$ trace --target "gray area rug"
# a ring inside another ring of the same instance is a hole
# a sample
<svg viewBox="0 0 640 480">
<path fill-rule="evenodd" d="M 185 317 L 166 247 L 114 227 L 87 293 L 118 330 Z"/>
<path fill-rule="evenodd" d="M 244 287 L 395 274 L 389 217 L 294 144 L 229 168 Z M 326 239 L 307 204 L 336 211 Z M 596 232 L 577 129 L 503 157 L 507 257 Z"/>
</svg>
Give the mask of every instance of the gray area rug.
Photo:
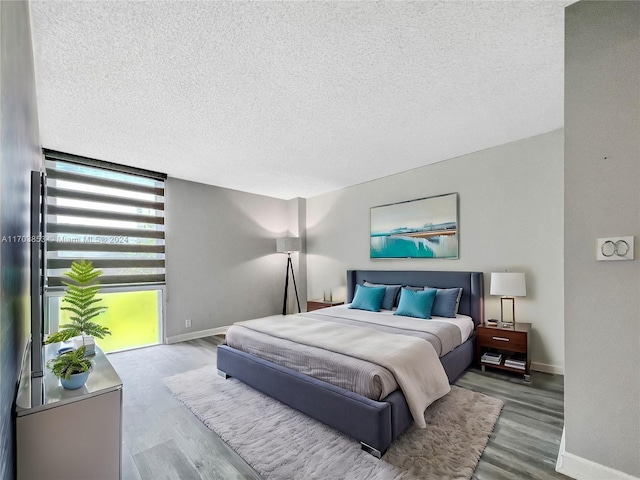
<svg viewBox="0 0 640 480">
<path fill-rule="evenodd" d="M 470 479 L 501 411 L 503 404 L 501 400 L 454 386 L 449 394 L 432 404 L 425 413 L 428 428 L 422 429 L 412 426 L 393 443 L 384 457 L 379 460 L 361 450 L 358 442 L 259 392 L 232 378 L 225 380 L 218 376 L 215 367 L 208 366 L 165 379 L 166 385 L 203 423 L 217 434 L 248 463 L 266 479 L 348 479 L 352 480 L 439 479 Z"/>
</svg>

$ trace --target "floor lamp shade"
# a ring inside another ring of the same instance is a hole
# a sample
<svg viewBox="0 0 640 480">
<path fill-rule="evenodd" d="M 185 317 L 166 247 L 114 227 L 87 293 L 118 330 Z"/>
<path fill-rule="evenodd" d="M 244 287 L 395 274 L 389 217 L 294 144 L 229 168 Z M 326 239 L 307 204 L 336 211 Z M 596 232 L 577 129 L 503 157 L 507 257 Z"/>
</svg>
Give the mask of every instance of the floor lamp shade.
<svg viewBox="0 0 640 480">
<path fill-rule="evenodd" d="M 501 321 L 507 323 L 515 323 L 515 297 L 520 296 L 526 296 L 525 273 L 509 272 L 497 272 L 491 274 L 491 278 L 490 295 L 501 295 Z M 510 309 L 508 305 L 511 302 Z M 507 304 L 507 308 L 505 308 L 505 304 Z"/>
<path fill-rule="evenodd" d="M 284 237 L 276 239 L 276 252 L 281 253 L 299 252 L 301 249 L 301 243 L 299 237 Z"/>
</svg>

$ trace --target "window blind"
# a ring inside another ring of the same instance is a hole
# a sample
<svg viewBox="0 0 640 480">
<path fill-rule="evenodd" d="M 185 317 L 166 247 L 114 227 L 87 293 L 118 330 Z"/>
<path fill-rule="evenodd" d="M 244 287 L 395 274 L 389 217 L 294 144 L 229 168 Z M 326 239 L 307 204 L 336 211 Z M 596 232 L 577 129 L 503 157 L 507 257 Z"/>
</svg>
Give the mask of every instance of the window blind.
<svg viewBox="0 0 640 480">
<path fill-rule="evenodd" d="M 101 286 L 148 285 L 165 284 L 165 219 L 164 184 L 166 176 L 162 174 L 109 163 L 45 149 L 46 185 L 46 265 L 47 287 L 52 290 L 62 287 L 63 274 L 70 269 L 73 260 L 84 259 L 92 261 L 93 265 L 104 272 L 100 279 Z"/>
</svg>

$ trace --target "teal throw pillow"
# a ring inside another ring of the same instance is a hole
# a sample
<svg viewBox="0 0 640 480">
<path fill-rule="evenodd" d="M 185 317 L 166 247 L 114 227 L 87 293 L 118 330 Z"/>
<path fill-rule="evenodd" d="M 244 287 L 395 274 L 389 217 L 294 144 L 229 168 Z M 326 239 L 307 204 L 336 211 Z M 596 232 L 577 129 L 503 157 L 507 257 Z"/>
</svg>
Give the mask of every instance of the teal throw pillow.
<svg viewBox="0 0 640 480">
<path fill-rule="evenodd" d="M 368 287 L 358 284 L 356 287 L 354 298 L 348 308 L 379 312 L 384 297 L 386 292 L 386 287 Z"/>
<path fill-rule="evenodd" d="M 432 307 L 435 299 L 436 294 L 436 290 L 430 290 L 416 291 L 405 288 L 402 288 L 398 307 L 394 315 L 405 316 L 426 319 L 430 319 Z"/>
</svg>

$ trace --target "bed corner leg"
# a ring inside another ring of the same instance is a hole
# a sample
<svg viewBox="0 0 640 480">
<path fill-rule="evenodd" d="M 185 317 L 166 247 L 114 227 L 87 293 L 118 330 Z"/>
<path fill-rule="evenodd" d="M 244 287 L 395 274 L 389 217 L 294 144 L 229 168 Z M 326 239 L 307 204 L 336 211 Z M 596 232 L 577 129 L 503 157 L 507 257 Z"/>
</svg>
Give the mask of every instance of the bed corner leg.
<svg viewBox="0 0 640 480">
<path fill-rule="evenodd" d="M 224 371 L 218 369 L 217 371 L 218 375 L 224 379 L 226 379 L 230 378 L 229 374 L 228 376 Z"/>
<path fill-rule="evenodd" d="M 386 453 L 386 450 L 382 452 L 378 450 L 363 442 L 359 442 L 361 443 L 361 449 L 379 459 Z"/>
</svg>

